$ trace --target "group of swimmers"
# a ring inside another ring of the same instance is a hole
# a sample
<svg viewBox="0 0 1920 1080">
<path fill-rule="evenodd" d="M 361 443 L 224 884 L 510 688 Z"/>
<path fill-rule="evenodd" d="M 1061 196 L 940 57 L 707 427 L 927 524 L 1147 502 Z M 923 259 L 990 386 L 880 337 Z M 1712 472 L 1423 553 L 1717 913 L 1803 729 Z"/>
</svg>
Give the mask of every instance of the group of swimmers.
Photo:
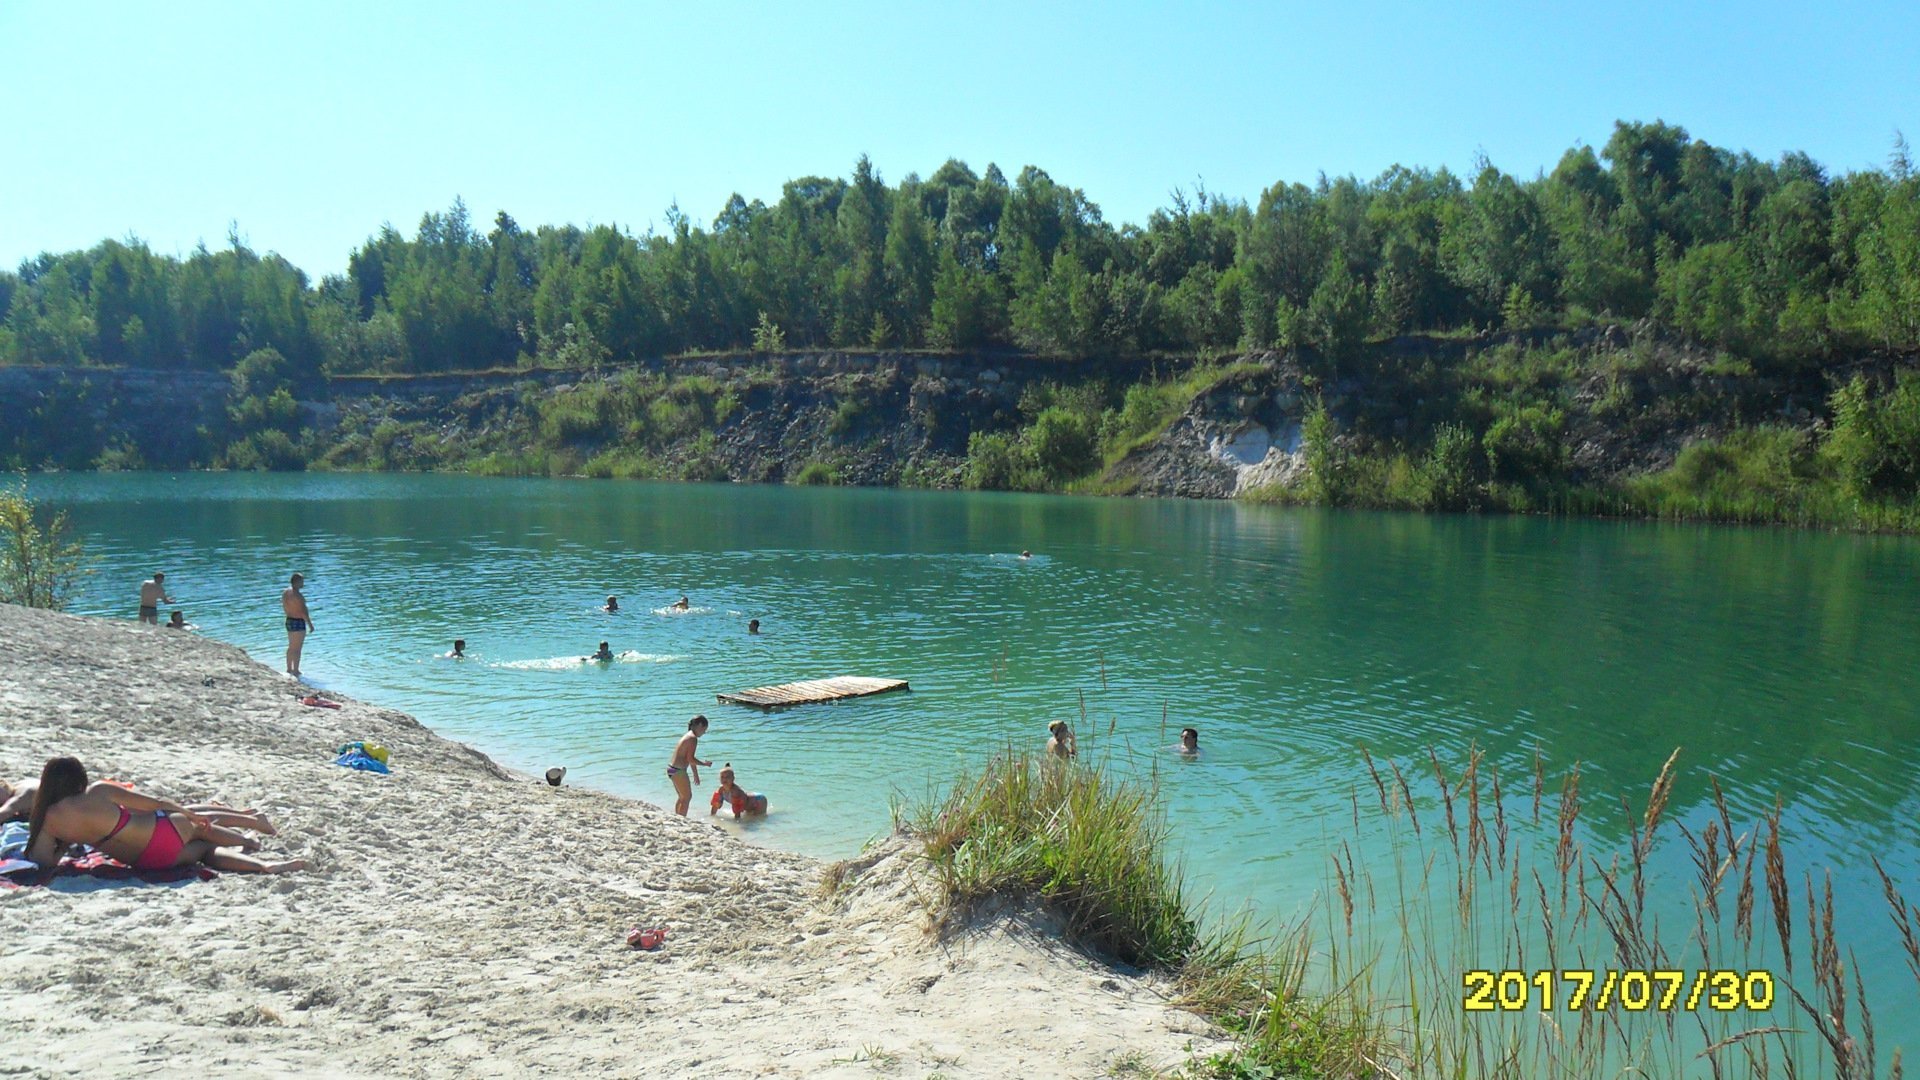
<svg viewBox="0 0 1920 1080">
<path fill-rule="evenodd" d="M 608 641 L 602 640 L 597 651 L 590 655 L 581 657 L 581 662 L 610 662 L 616 659 Z M 689 597 L 683 594 L 674 602 L 660 611 L 686 612 L 691 610 Z M 620 610 L 617 595 L 607 595 L 605 604 L 599 609 L 608 614 L 619 614 Z M 750 618 L 746 625 L 746 632 L 751 635 L 759 635 L 761 622 L 758 618 Z M 448 656 L 457 659 L 464 659 L 464 642 L 456 639 L 454 652 Z"/>
<path fill-rule="evenodd" d="M 1067 722 L 1063 720 L 1054 720 L 1048 724 L 1049 737 L 1045 750 L 1051 756 L 1063 759 L 1077 758 L 1077 740 Z M 1187 727 L 1180 732 L 1180 742 L 1169 748 L 1182 756 L 1197 758 L 1200 753 L 1197 728 Z"/>
<path fill-rule="evenodd" d="M 313 629 L 311 616 L 302 591 L 304 579 L 300 573 L 292 573 L 289 588 L 283 590 L 281 599 L 288 641 L 286 656 L 286 672 L 297 679 L 300 675 L 299 667 L 305 636 Z M 166 592 L 164 572 L 157 572 L 140 586 L 138 622 L 148 625 L 159 625 L 158 607 L 161 603 L 172 604 L 178 603 Z M 164 625 L 171 629 L 192 631 L 198 628 L 185 621 L 184 612 L 177 607 L 170 614 L 170 620 Z"/>
<path fill-rule="evenodd" d="M 73 845 L 89 845 L 139 871 L 158 871 L 201 863 L 219 870 L 254 873 L 281 873 L 305 869 L 305 860 L 264 861 L 251 855 L 261 844 L 237 829 L 275 836 L 276 831 L 264 815 L 215 803 L 184 805 L 138 793 L 126 785 L 110 780 L 90 781 L 83 764 L 73 757 L 56 757 L 47 761 L 37 782 L 25 779 L 16 785 L 0 780 L 0 822 L 28 820 L 29 830 L 25 858 L 43 867 L 54 867 Z"/>
<path fill-rule="evenodd" d="M 163 625 L 170 629 L 183 630 L 193 630 L 198 628 L 185 621 L 184 612 L 177 608 L 171 612 L 168 623 L 160 624 L 158 617 L 158 607 L 160 603 L 175 604 L 175 600 L 166 594 L 163 572 L 156 572 L 151 578 L 141 584 L 138 622 L 148 625 Z"/>
</svg>

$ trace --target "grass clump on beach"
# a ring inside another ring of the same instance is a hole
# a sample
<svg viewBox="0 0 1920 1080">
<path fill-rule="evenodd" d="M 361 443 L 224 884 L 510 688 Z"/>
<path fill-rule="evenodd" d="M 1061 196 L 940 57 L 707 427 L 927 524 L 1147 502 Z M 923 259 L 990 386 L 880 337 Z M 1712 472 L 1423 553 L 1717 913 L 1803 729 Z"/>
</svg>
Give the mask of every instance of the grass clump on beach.
<svg viewBox="0 0 1920 1080">
<path fill-rule="evenodd" d="M 995 756 L 978 775 L 957 782 L 944 799 L 905 810 L 904 822 L 922 842 L 941 888 L 942 916 L 961 915 L 993 897 L 1030 896 L 1061 917 L 1070 939 L 1121 962 L 1142 967 L 1174 967 L 1184 960 L 1199 941 L 1196 921 L 1188 911 L 1181 875 L 1162 858 L 1168 828 L 1149 785 L 1109 781 L 1099 769 L 1077 767 L 1035 754 L 1012 752 Z"/>
<path fill-rule="evenodd" d="M 1307 975 L 1308 941 L 1302 932 L 1271 940 L 1257 935 L 1248 919 L 1233 918 L 1217 929 L 1205 929 L 1179 869 L 1167 856 L 1168 826 L 1152 781 L 1115 778 L 1099 765 L 1064 762 L 1041 753 L 1010 751 L 996 755 L 976 774 L 963 776 L 942 796 L 898 810 L 899 821 L 921 843 L 937 884 L 935 919 L 944 926 L 999 899 L 1033 899 L 1061 919 L 1067 940 L 1118 962 L 1173 975 L 1181 1004 L 1214 1020 L 1241 1040 L 1240 1052 L 1204 1063 L 1202 1075 L 1232 1077 L 1299 1075 L 1370 1075 L 1381 1026 L 1364 1016 L 1347 995 L 1313 999 L 1301 991 Z"/>
</svg>

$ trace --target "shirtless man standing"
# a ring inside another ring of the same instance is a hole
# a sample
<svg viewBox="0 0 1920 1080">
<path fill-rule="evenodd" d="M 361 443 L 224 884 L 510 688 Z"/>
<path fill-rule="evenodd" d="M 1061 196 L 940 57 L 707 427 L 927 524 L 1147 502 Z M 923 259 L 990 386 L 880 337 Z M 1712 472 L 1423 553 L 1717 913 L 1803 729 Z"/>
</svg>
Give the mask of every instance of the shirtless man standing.
<svg viewBox="0 0 1920 1080">
<path fill-rule="evenodd" d="M 164 583 L 164 573 L 156 572 L 152 578 L 142 583 L 140 590 L 139 622 L 152 625 L 159 625 L 158 606 L 162 602 L 170 604 L 176 602 L 166 594 Z"/>
<path fill-rule="evenodd" d="M 304 639 L 313 628 L 312 622 L 305 598 L 300 591 L 304 581 L 303 575 L 294 572 L 290 579 L 290 587 L 283 591 L 282 598 L 288 642 L 286 654 L 286 672 L 296 678 L 300 676 L 299 666 Z"/>
<path fill-rule="evenodd" d="M 681 736 L 675 748 L 672 762 L 665 770 L 676 791 L 675 813 L 683 817 L 688 815 L 692 797 L 692 787 L 699 782 L 697 765 L 711 766 L 713 762 L 699 759 L 696 754 L 698 739 L 708 731 L 709 723 L 703 715 L 696 715 L 688 722 L 688 731 Z"/>
</svg>

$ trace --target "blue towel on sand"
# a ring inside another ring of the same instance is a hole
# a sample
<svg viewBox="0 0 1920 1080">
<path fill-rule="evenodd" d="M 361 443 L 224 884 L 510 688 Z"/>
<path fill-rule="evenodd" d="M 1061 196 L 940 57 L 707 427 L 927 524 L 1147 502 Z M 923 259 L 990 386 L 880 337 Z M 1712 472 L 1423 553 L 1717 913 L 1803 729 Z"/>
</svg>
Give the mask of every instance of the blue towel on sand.
<svg viewBox="0 0 1920 1080">
<path fill-rule="evenodd" d="M 22 858 L 25 852 L 30 831 L 28 824 L 23 822 L 10 822 L 0 826 L 0 860 Z"/>
<path fill-rule="evenodd" d="M 345 767 L 382 774 L 389 774 L 389 769 L 387 765 L 358 749 L 354 749 L 337 757 L 334 763 Z"/>
</svg>

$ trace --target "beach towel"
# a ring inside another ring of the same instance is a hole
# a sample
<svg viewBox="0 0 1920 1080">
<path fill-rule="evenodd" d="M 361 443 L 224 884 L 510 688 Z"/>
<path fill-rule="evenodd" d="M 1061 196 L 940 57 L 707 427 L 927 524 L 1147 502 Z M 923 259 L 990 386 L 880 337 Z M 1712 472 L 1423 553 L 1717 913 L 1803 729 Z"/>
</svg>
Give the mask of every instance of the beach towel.
<svg viewBox="0 0 1920 1080">
<path fill-rule="evenodd" d="M 389 774 L 388 766 L 360 749 L 356 748 L 340 755 L 334 760 L 335 765 L 382 774 Z"/>
<path fill-rule="evenodd" d="M 219 876 L 213 869 L 197 863 L 159 870 L 137 870 L 97 850 L 88 848 L 82 854 L 65 856 L 52 870 L 46 870 L 25 859 L 0 859 L 0 887 L 15 888 L 31 885 L 43 885 L 57 878 L 69 876 L 84 876 L 104 880 L 137 880 L 149 883 L 167 883 L 188 880 L 211 880 Z"/>
<path fill-rule="evenodd" d="M 22 822 L 10 822 L 0 826 L 0 859 L 21 859 L 24 855 L 30 834 L 29 824 Z"/>
</svg>

